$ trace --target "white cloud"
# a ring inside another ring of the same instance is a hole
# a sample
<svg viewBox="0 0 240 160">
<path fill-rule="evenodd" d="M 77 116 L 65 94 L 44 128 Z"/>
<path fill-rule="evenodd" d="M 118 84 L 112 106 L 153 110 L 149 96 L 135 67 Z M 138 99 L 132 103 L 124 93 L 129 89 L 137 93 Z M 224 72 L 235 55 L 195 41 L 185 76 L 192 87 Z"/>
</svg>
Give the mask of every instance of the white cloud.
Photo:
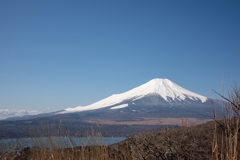
<svg viewBox="0 0 240 160">
<path fill-rule="evenodd" d="M 10 117 L 14 117 L 18 116 L 21 117 L 27 115 L 36 115 L 38 114 L 48 112 L 46 111 L 50 110 L 49 106 L 47 109 L 43 109 L 42 111 L 35 110 L 29 111 L 25 110 L 21 110 L 11 109 L 12 110 L 6 109 L 0 109 L 0 119 L 4 119 Z"/>
</svg>

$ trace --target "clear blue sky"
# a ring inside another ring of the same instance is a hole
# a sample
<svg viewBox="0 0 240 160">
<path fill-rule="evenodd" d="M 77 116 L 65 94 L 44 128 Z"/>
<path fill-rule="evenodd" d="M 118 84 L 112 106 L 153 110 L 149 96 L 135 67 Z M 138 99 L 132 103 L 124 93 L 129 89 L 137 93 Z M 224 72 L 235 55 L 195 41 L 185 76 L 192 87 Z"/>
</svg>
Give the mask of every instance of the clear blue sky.
<svg viewBox="0 0 240 160">
<path fill-rule="evenodd" d="M 240 85 L 240 1 L 227 1 L 191 0 L 187 1 L 157 0 L 144 1 L 138 0 L 96 0 L 78 1 L 42 0 L 36 1 L 14 0 L 12 1 L 0 1 L 0 109 L 33 110 L 43 110 L 50 107 L 52 111 L 72 107 L 88 105 L 111 95 L 124 92 L 145 83 L 154 78 L 167 78 L 177 84 L 189 90 L 207 97 L 216 98 L 216 94 L 212 93 L 212 89 L 221 92 L 222 77 L 224 77 L 224 86 L 227 87 L 235 82 Z"/>
</svg>

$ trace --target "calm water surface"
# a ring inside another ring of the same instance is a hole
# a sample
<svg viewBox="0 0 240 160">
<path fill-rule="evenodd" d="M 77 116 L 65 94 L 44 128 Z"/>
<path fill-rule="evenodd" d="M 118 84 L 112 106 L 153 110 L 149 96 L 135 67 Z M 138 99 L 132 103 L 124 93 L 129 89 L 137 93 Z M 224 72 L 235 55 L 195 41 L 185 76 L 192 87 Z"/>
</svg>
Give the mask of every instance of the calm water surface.
<svg viewBox="0 0 240 160">
<path fill-rule="evenodd" d="M 41 148 L 50 148 L 48 149 L 55 148 L 69 148 L 78 146 L 82 146 L 101 145 L 109 145 L 120 142 L 126 139 L 126 137 L 83 137 L 79 138 L 75 137 L 55 137 L 47 138 L 49 137 L 44 137 L 42 138 L 29 138 L 9 139 L 0 139 L 1 143 L 3 143 L 7 146 L 14 146 L 14 148 L 21 148 L 37 146 Z"/>
</svg>

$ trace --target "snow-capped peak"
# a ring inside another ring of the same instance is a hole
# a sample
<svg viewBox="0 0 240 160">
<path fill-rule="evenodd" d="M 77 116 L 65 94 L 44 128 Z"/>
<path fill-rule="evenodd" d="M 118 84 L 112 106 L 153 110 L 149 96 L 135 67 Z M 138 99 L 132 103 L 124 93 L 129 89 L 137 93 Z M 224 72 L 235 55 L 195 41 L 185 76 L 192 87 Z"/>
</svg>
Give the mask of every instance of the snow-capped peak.
<svg viewBox="0 0 240 160">
<path fill-rule="evenodd" d="M 155 94 L 159 95 L 167 101 L 168 101 L 167 97 L 171 98 L 174 100 L 176 99 L 181 100 L 185 100 L 186 96 L 187 97 L 193 100 L 197 100 L 196 98 L 200 99 L 203 103 L 204 102 L 208 99 L 206 97 L 199 95 L 183 88 L 167 79 L 161 79 L 157 78 L 152 80 L 147 83 L 142 85 L 143 86 L 138 87 L 138 90 L 144 90 L 148 92 L 150 94 Z"/>
<path fill-rule="evenodd" d="M 117 105 L 128 100 L 134 101 L 148 95 L 154 95 L 162 97 L 164 100 L 168 102 L 168 98 L 170 98 L 174 100 L 176 99 L 180 101 L 185 99 L 188 98 L 195 101 L 200 99 L 202 103 L 206 101 L 208 99 L 205 97 L 197 94 L 187 90 L 181 87 L 167 79 L 163 79 L 158 78 L 154 79 L 153 79 L 146 83 L 142 85 L 124 93 L 120 94 L 115 94 L 109 97 L 97 102 L 87 106 L 83 107 L 80 106 L 75 108 L 68 108 L 64 111 L 60 113 L 77 112 L 91 110 L 103 108 L 111 106 Z M 127 103 L 125 106 L 126 107 Z"/>
</svg>

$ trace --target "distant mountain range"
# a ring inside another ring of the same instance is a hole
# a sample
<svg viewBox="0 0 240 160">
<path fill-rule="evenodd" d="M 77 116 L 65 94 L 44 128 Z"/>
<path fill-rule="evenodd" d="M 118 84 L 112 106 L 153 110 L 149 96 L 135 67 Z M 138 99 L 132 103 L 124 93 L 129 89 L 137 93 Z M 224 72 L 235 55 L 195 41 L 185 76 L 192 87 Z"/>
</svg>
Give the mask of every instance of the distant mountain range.
<svg viewBox="0 0 240 160">
<path fill-rule="evenodd" d="M 88 113 L 99 112 L 107 114 L 112 114 L 116 112 L 126 113 L 127 114 L 132 113 L 136 114 L 137 113 L 148 113 L 148 114 L 152 113 L 162 115 L 163 113 L 165 118 L 168 114 L 172 115 L 176 113 L 173 117 L 195 117 L 194 115 L 207 118 L 211 118 L 212 104 L 212 100 L 208 98 L 185 89 L 167 79 L 155 78 L 144 84 L 131 90 L 121 94 L 115 94 L 111 96 L 90 105 L 86 106 L 79 106 L 75 108 L 68 108 L 64 110 L 48 113 L 36 115 L 31 115 L 20 117 L 15 117 L 7 118 L 7 120 L 20 120 L 29 119 L 48 116 L 60 116 L 64 114 L 68 114 L 72 113 L 83 114 Z M 218 100 L 214 100 L 215 106 L 220 106 L 218 107 L 220 110 L 222 101 Z"/>
<path fill-rule="evenodd" d="M 63 121 L 70 126 L 71 129 L 76 130 L 82 125 L 92 124 L 117 125 L 174 125 L 182 119 L 186 118 L 197 123 L 205 122 L 213 117 L 212 108 L 212 100 L 208 98 L 185 89 L 167 79 L 162 79 L 156 78 L 140 86 L 121 94 L 115 94 L 97 102 L 87 106 L 79 106 L 75 108 L 68 108 L 64 110 L 50 113 L 31 116 L 17 117 L 8 118 L 4 121 L 11 121 L 11 123 L 20 124 L 20 119 L 23 124 L 26 122 L 28 126 L 31 125 L 35 125 L 40 121 L 48 121 L 48 123 L 53 122 L 58 122 Z M 214 100 L 214 106 L 217 107 L 216 111 L 217 115 L 222 115 L 221 105 L 222 101 L 218 100 Z"/>
</svg>

